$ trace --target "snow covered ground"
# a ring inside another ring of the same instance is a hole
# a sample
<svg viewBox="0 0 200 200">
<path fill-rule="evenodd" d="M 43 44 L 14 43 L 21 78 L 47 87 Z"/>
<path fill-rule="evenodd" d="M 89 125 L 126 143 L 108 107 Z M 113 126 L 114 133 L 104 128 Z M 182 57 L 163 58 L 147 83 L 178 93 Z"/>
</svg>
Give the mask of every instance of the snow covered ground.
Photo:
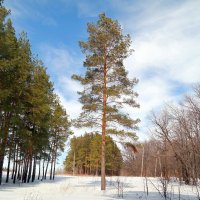
<svg viewBox="0 0 200 200">
<path fill-rule="evenodd" d="M 94 200 L 98 199 L 105 200 L 119 199 L 136 200 L 158 200 L 162 199 L 162 190 L 160 186 L 160 181 L 155 178 L 148 178 L 147 180 L 149 193 L 147 196 L 145 185 L 145 179 L 138 177 L 107 177 L 107 191 L 100 191 L 100 177 L 76 176 L 57 176 L 55 181 L 38 181 L 34 183 L 23 184 L 19 183 L 14 185 L 10 183 L 8 184 L 3 183 L 0 187 L 0 200 L 63 200 L 67 199 L 68 200 Z M 174 199 L 193 200 L 197 199 L 196 188 L 191 186 L 187 186 L 183 185 L 179 187 L 176 182 L 173 182 L 168 185 L 169 198 Z M 180 190 L 181 196 L 178 195 Z"/>
</svg>

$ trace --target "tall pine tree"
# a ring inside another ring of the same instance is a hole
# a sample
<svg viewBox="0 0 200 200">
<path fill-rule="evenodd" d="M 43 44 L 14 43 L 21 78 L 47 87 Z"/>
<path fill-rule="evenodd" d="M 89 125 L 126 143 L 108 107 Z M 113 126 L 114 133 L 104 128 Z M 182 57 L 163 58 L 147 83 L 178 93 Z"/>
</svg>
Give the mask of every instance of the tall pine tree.
<svg viewBox="0 0 200 200">
<path fill-rule="evenodd" d="M 137 128 L 136 124 L 140 121 L 138 119 L 134 120 L 130 118 L 128 114 L 124 113 L 122 110 L 125 104 L 131 107 L 140 107 L 135 101 L 135 97 L 138 95 L 133 90 L 134 85 L 139 81 L 136 79 L 129 79 L 123 63 L 124 59 L 128 57 L 131 53 L 130 46 L 131 42 L 130 35 L 122 35 L 122 29 L 119 23 L 105 16 L 105 14 L 100 14 L 97 23 L 88 23 L 87 30 L 89 34 L 88 41 L 81 41 L 80 46 L 83 52 L 86 56 L 84 67 L 86 67 L 86 71 L 85 76 L 73 75 L 72 78 L 80 82 L 84 87 L 84 91 L 79 92 L 80 97 L 80 101 L 83 105 L 81 114 L 74 124 L 78 127 L 89 127 L 97 129 L 101 128 L 102 138 L 101 163 L 101 190 L 105 190 L 106 186 L 105 179 L 105 152 L 106 134 L 114 134 L 123 137 L 129 137 L 135 140 L 137 138 L 134 132 Z"/>
<path fill-rule="evenodd" d="M 2 178 L 2 172 L 6 147 L 8 141 L 10 126 L 13 116 L 14 111 L 16 107 L 17 99 L 15 94 L 17 93 L 16 88 L 16 84 L 18 72 L 18 46 L 14 28 L 13 29 L 12 23 L 10 19 L 6 20 L 7 15 L 8 17 L 9 11 L 2 5 L 3 1 L 0 1 L 0 47 L 0 103 L 0 130 L 0 185 Z"/>
</svg>

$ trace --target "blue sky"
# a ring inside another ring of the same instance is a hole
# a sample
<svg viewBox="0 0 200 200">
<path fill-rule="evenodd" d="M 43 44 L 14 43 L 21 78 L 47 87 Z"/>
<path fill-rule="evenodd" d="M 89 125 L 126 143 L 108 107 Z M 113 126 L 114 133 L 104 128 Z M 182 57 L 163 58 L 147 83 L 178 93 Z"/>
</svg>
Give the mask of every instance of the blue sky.
<svg viewBox="0 0 200 200">
<path fill-rule="evenodd" d="M 81 86 L 70 79 L 71 75 L 75 73 L 83 73 L 82 63 L 84 58 L 78 46 L 78 40 L 87 40 L 86 23 L 96 21 L 100 12 L 105 12 L 108 16 L 118 20 L 122 26 L 125 34 L 129 33 L 133 39 L 132 47 L 135 51 L 132 56 L 125 61 L 130 78 L 137 77 L 140 81 L 136 89 L 139 94 L 138 101 L 141 107 L 139 110 L 132 109 L 128 109 L 130 116 L 141 118 L 140 129 L 137 134 L 141 139 L 145 139 L 148 135 L 149 122 L 148 117 L 152 110 L 158 110 L 167 102 L 178 102 L 183 94 L 190 92 L 191 86 L 200 80 L 200 0 L 145 0 L 141 1 L 131 0 L 45 0 L 5 0 L 6 7 L 10 8 L 12 12 L 11 17 L 15 26 L 17 34 L 23 31 L 27 32 L 34 54 L 37 54 L 43 61 L 58 93 L 71 118 L 77 117 L 81 109 L 76 92 L 81 89 Z M 85 132 L 83 130 L 76 130 L 77 135 Z"/>
</svg>

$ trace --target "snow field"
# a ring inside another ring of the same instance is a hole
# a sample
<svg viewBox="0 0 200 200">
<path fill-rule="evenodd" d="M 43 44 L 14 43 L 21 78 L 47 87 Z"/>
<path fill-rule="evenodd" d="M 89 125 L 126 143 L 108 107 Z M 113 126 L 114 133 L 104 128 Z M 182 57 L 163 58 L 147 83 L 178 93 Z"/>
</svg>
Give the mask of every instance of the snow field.
<svg viewBox="0 0 200 200">
<path fill-rule="evenodd" d="M 0 200 L 66 200 L 94 200 L 98 199 L 103 200 L 122 199 L 133 200 L 162 200 L 162 188 L 161 183 L 159 179 L 153 178 L 147 178 L 148 188 L 149 192 L 147 196 L 146 180 L 145 178 L 137 177 L 107 177 L 107 191 L 100 191 L 100 177 L 92 176 L 57 176 L 55 181 L 37 181 L 34 183 L 28 183 L 24 184 L 20 183 L 14 184 L 10 183 L 0 186 Z M 183 185 L 179 186 L 178 182 L 171 182 L 168 186 L 168 197 L 175 200 L 181 198 L 181 200 L 193 200 L 197 199 L 197 192 L 196 187 L 189 186 Z M 181 194 L 179 197 L 179 190 Z"/>
</svg>

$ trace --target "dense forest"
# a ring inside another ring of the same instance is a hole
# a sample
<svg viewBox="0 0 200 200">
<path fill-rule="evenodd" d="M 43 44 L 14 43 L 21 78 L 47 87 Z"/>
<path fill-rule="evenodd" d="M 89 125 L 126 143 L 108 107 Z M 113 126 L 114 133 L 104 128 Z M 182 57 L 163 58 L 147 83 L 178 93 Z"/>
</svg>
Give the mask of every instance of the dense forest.
<svg viewBox="0 0 200 200">
<path fill-rule="evenodd" d="M 2 173 L 6 158 L 7 164 L 6 168 L 7 170 L 6 183 L 11 178 L 14 184 L 18 180 L 25 182 L 32 182 L 36 179 L 45 179 L 47 171 L 50 166 L 50 179 L 54 179 L 56 162 L 60 151 L 64 150 L 65 143 L 70 133 L 70 121 L 66 112 L 60 102 L 58 97 L 54 92 L 53 84 L 50 80 L 42 61 L 32 54 L 31 50 L 31 46 L 27 37 L 26 33 L 22 32 L 17 38 L 11 19 L 8 18 L 10 11 L 3 6 L 3 1 L 0 0 L 0 185 L 2 181 Z M 38 173 L 36 175 L 36 167 Z"/>
<path fill-rule="evenodd" d="M 70 142 L 70 149 L 64 163 L 65 167 L 65 171 L 68 173 L 72 173 L 78 175 L 78 174 L 93 175 L 100 175 L 101 173 L 101 135 L 96 133 L 97 134 L 85 134 L 84 136 L 76 137 L 72 138 Z M 109 175 L 120 175 L 120 171 L 122 167 L 123 161 L 122 155 L 121 152 L 118 147 L 110 136 L 107 136 L 106 139 L 107 143 L 106 144 L 106 174 Z"/>
</svg>

